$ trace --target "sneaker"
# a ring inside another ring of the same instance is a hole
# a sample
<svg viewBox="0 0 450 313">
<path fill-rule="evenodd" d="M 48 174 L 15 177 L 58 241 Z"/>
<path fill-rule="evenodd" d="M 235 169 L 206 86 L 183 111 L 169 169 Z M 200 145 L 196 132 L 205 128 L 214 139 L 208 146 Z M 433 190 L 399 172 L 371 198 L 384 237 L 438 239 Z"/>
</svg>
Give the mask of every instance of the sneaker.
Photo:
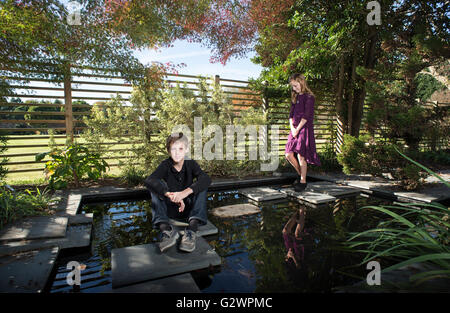
<svg viewBox="0 0 450 313">
<path fill-rule="evenodd" d="M 161 240 L 158 245 L 159 245 L 160 251 L 163 252 L 165 251 L 176 244 L 176 242 L 179 237 L 179 233 L 172 226 L 171 230 L 168 230 L 162 231 L 161 236 Z"/>
<path fill-rule="evenodd" d="M 301 192 L 305 190 L 307 186 L 307 183 L 299 183 L 295 185 L 294 186 L 294 190 L 297 192 Z"/>
<path fill-rule="evenodd" d="M 196 232 L 193 231 L 189 229 L 186 229 L 184 234 L 182 237 L 181 242 L 179 248 L 182 251 L 187 252 L 191 252 L 195 250 L 196 244 L 196 239 L 197 235 Z"/>
</svg>

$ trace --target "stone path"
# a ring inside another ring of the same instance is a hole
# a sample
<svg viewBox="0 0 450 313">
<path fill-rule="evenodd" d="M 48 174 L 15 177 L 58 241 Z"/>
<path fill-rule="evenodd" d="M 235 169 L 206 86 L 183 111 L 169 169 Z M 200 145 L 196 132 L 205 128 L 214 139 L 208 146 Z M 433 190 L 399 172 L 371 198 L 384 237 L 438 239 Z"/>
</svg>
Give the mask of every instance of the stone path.
<svg viewBox="0 0 450 313">
<path fill-rule="evenodd" d="M 57 237 L 49 238 L 46 236 L 36 236 L 22 240 L 3 241 L 0 247 L 0 256 L 8 255 L 25 251 L 50 247 L 57 246 L 62 249 L 77 248 L 87 247 L 90 246 L 92 229 L 93 213 L 83 215 L 82 214 L 69 218 L 65 218 L 68 222 L 65 233 L 62 237 Z M 43 231 L 43 235 L 49 232 Z M 9 229 L 7 233 L 12 232 Z"/>
<path fill-rule="evenodd" d="M 280 189 L 280 191 L 285 193 L 290 196 L 295 198 L 301 200 L 315 204 L 319 204 L 336 201 L 336 197 L 320 193 L 319 193 L 308 191 L 297 192 L 291 187 L 288 188 L 284 188 Z"/>
<path fill-rule="evenodd" d="M 211 210 L 211 214 L 212 214 L 218 217 L 225 218 L 237 217 L 240 216 L 256 214 L 261 212 L 260 208 L 257 206 L 252 204 L 246 203 L 242 204 L 228 205 L 227 206 L 217 207 Z"/>
<path fill-rule="evenodd" d="M 190 253 L 186 253 L 179 251 L 177 246 L 172 247 L 163 253 L 161 253 L 156 243 L 132 246 L 123 248 L 113 249 L 111 253 L 112 283 L 113 288 L 161 278 L 216 266 L 221 265 L 221 259 L 217 254 L 202 237 L 197 237 L 196 249 Z"/>
<path fill-rule="evenodd" d="M 6 256 L 0 257 L 0 292 L 5 293 L 40 293 L 44 288 L 48 278 L 53 268 L 60 249 L 57 247 L 53 247 L 40 250 L 33 250 Z"/>
<path fill-rule="evenodd" d="M 35 217 L 29 217 L 21 219 L 10 225 L 8 225 L 0 231 L 0 242 L 28 239 L 38 239 L 60 237 L 65 237 L 68 222 L 68 218 L 63 217 L 45 216 L 37 216 Z"/>
<path fill-rule="evenodd" d="M 192 274 L 187 273 L 183 274 L 169 277 L 145 282 L 123 287 L 119 288 L 112 289 L 112 291 L 108 291 L 106 292 L 121 293 L 187 293 L 199 293 L 201 292 L 191 275 Z"/>
<path fill-rule="evenodd" d="M 341 186 L 334 183 L 328 182 L 312 182 L 307 184 L 307 191 L 318 193 L 326 194 L 331 196 L 338 197 L 353 195 L 356 195 L 360 193 L 360 189 L 347 186 Z"/>
<path fill-rule="evenodd" d="M 257 187 L 255 188 L 248 188 L 240 189 L 239 188 L 238 193 L 243 195 L 253 200 L 258 201 L 266 201 L 278 199 L 282 199 L 287 197 L 287 195 L 275 189 L 267 187 Z"/>
<path fill-rule="evenodd" d="M 0 289 L 9 292 L 40 292 L 45 285 L 58 253 L 63 249 L 78 247 L 86 247 L 90 246 L 92 227 L 92 215 L 77 214 L 82 200 L 109 201 L 148 195 L 148 190 L 142 187 L 132 188 L 100 187 L 65 191 L 60 191 L 56 193 L 61 199 L 54 208 L 56 212 L 55 216 L 47 217 L 27 218 L 5 227 L 0 233 Z M 392 190 L 392 180 L 372 177 L 368 175 L 350 175 L 327 173 L 327 177 L 313 173 L 308 173 L 309 177 L 325 181 L 308 183 L 308 190 L 302 193 L 297 193 L 291 188 L 282 188 L 276 198 L 282 194 L 293 196 L 302 201 L 318 204 L 334 200 L 336 196 L 352 195 L 355 189 L 371 194 L 389 197 L 401 201 L 420 201 L 424 202 L 439 201 L 450 197 L 447 187 L 431 175 L 425 180 L 432 184 L 417 192 L 407 192 Z M 254 178 L 243 180 L 230 179 L 224 180 L 214 180 L 208 191 L 217 191 L 241 188 L 240 193 L 252 198 L 256 201 L 266 201 L 271 200 L 271 193 L 276 194 L 273 188 L 265 187 L 270 185 L 291 183 L 296 176 L 295 173 L 284 173 L 271 177 Z M 171 279 L 155 281 L 130 286 L 128 290 L 135 292 L 148 290 L 153 292 L 174 290 L 171 286 Z M 222 212 L 222 216 L 236 216 L 260 213 L 259 207 L 248 203 L 232 206 Z M 187 291 L 197 292 L 189 274 L 169 277 L 176 280 L 180 279 L 186 282 Z M 209 223 L 203 227 L 201 236 L 217 233 L 217 228 Z M 439 173 L 445 180 L 450 181 L 450 170 Z M 245 189 L 250 187 L 254 190 L 245 194 Z M 328 185 L 326 181 L 337 184 L 342 186 Z M 220 258 L 216 255 L 216 263 L 220 264 Z"/>
<path fill-rule="evenodd" d="M 373 177 L 370 175 L 347 175 L 340 173 L 327 173 L 327 176 L 313 173 L 307 175 L 312 178 L 349 186 L 352 187 L 358 188 L 366 193 L 378 196 L 386 197 L 391 199 L 410 202 L 413 201 L 417 201 L 429 203 L 433 201 L 441 201 L 450 197 L 449 188 L 439 181 L 436 177 L 432 176 L 427 177 L 425 181 L 431 184 L 417 191 L 398 191 L 393 189 L 394 181 L 387 178 Z M 450 181 L 450 170 L 445 170 L 438 174 L 447 181 Z"/>
</svg>

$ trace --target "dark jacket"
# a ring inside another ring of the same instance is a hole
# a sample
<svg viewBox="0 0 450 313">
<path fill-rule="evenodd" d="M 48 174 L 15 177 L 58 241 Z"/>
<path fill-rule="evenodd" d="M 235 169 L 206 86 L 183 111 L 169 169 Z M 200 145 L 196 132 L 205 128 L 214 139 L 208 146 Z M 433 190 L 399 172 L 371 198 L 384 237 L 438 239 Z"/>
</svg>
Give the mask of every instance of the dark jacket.
<svg viewBox="0 0 450 313">
<path fill-rule="evenodd" d="M 169 157 L 161 162 L 161 163 L 153 173 L 145 179 L 144 184 L 150 191 L 154 192 L 160 196 L 160 199 L 165 199 L 164 195 L 167 191 L 172 192 L 182 191 L 189 187 L 193 190 L 193 194 L 189 195 L 192 197 L 210 186 L 211 182 L 211 178 L 203 171 L 195 160 L 189 159 L 184 159 L 183 167 L 179 173 L 174 166 L 173 158 Z M 160 179 L 164 181 L 161 185 Z M 196 181 L 193 181 L 195 177 Z"/>
</svg>

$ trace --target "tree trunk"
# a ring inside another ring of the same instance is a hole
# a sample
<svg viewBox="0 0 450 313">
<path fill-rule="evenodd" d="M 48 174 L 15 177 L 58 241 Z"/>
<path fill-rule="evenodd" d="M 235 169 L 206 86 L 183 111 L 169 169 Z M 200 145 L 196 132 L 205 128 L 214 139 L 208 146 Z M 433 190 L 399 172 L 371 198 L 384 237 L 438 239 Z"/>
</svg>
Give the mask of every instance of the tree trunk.
<svg viewBox="0 0 450 313">
<path fill-rule="evenodd" d="M 343 94 L 345 62 L 344 61 L 344 55 L 342 55 L 339 62 L 338 77 L 337 81 L 336 96 L 336 120 L 337 124 L 336 137 L 336 152 L 339 153 L 341 152 L 341 147 L 343 143 L 343 138 L 345 131 L 345 120 L 343 114 L 343 109 L 342 100 Z"/>
<path fill-rule="evenodd" d="M 352 57 L 351 77 L 351 81 L 349 87 L 349 94 L 347 106 L 348 110 L 347 111 L 347 129 L 348 129 L 347 133 L 351 134 L 352 136 L 354 135 L 352 130 L 353 128 L 353 110 L 354 98 L 357 93 L 354 88 L 355 88 L 356 77 L 357 55 L 356 51 L 354 51 L 353 58 Z"/>
</svg>

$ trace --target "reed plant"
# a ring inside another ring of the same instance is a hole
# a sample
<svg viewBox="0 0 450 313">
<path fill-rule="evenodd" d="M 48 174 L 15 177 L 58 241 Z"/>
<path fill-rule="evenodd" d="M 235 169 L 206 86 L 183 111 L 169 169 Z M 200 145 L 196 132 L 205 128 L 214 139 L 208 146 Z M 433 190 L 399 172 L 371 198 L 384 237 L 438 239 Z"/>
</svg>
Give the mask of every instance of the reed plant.
<svg viewBox="0 0 450 313">
<path fill-rule="evenodd" d="M 421 271 L 409 276 L 409 283 L 412 288 L 435 278 L 443 278 L 450 279 L 450 249 L 449 245 L 450 237 L 450 212 L 449 208 L 437 202 L 425 203 L 394 203 L 393 205 L 365 206 L 358 210 L 371 210 L 375 213 L 381 214 L 383 218 L 379 221 L 375 227 L 358 233 L 350 233 L 348 239 L 343 245 L 355 252 L 364 254 L 362 261 L 355 267 L 361 266 L 373 260 L 383 260 L 383 264 L 389 264 L 381 270 L 381 274 L 389 272 L 412 265 L 420 265 Z M 449 188 L 450 184 L 438 175 L 422 165 L 409 158 L 396 149 L 398 153 L 411 162 L 420 167 L 443 182 Z"/>
</svg>

